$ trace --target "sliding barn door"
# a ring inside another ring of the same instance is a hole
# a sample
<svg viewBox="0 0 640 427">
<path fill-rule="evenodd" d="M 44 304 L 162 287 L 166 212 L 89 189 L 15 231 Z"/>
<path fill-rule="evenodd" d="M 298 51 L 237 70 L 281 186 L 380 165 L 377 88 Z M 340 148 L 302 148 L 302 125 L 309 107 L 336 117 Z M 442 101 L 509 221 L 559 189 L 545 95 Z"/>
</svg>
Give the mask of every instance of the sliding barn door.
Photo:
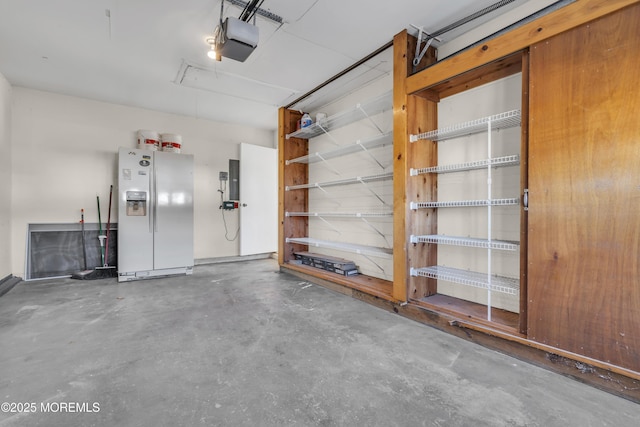
<svg viewBox="0 0 640 427">
<path fill-rule="evenodd" d="M 535 45 L 531 49 L 530 90 L 529 196 L 528 337 L 533 340 L 640 372 L 640 54 L 640 6 L 636 5 Z"/>
</svg>

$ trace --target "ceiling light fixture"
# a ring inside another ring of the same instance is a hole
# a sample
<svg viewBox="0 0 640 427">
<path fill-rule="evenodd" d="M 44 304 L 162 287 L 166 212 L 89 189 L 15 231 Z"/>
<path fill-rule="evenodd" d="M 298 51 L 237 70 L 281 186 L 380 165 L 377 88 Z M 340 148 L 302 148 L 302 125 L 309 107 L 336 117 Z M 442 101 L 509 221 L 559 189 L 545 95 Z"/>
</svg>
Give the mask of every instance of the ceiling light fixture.
<svg viewBox="0 0 640 427">
<path fill-rule="evenodd" d="M 206 43 L 210 45 L 210 49 L 208 50 L 207 55 L 208 57 L 217 61 L 221 61 L 221 56 L 218 50 L 217 51 L 216 41 L 216 37 L 207 37 L 205 41 L 206 41 Z"/>
</svg>

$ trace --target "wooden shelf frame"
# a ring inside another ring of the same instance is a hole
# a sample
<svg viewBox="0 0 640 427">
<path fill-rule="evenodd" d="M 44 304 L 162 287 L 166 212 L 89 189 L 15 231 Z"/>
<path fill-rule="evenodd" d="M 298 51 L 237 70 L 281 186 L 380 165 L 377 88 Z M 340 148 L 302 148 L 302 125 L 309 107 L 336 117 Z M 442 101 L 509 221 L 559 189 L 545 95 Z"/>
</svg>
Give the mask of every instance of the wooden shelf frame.
<svg viewBox="0 0 640 427">
<path fill-rule="evenodd" d="M 337 283 L 344 293 L 436 326 L 467 339 L 476 340 L 479 332 L 496 348 L 534 362 L 635 401 L 639 401 L 640 370 L 636 362 L 622 364 L 617 346 L 609 346 L 604 355 L 588 354 L 567 344 L 541 339 L 529 333 L 527 299 L 529 294 L 528 271 L 521 271 L 520 284 L 521 305 L 519 314 L 500 324 L 478 320 L 476 312 L 482 308 L 467 309 L 469 305 L 438 294 L 433 279 L 410 276 L 409 261 L 418 258 L 426 265 L 437 266 L 437 245 L 415 245 L 410 243 L 410 235 L 429 236 L 437 234 L 437 209 L 429 208 L 411 211 L 409 201 L 421 202 L 438 199 L 435 176 L 447 170 L 429 170 L 437 161 L 413 165 L 411 159 L 437 159 L 437 144 L 429 141 L 418 144 L 409 143 L 409 136 L 437 128 L 437 103 L 441 99 L 520 72 L 524 81 L 530 81 L 531 56 L 529 48 L 542 47 L 559 36 L 578 28 L 591 32 L 599 20 L 614 16 L 621 21 L 625 15 L 638 21 L 640 0 L 577 0 L 566 6 L 496 37 L 483 42 L 441 62 L 435 61 L 435 51 L 430 50 L 424 59 L 432 65 L 415 74 L 411 74 L 415 40 L 405 30 L 394 37 L 393 145 L 394 196 L 394 280 L 385 284 L 385 292 L 380 292 L 378 287 L 360 286 L 348 278 L 313 272 L 303 266 L 289 265 L 284 261 L 291 245 L 285 243 L 285 236 L 306 236 L 304 230 L 309 217 L 294 217 L 295 221 L 284 221 L 284 207 L 281 212 L 279 260 L 282 268 L 317 278 L 327 288 Z M 285 185 L 297 185 L 308 182 L 303 169 L 289 173 L 280 185 L 281 200 L 288 197 L 287 210 L 293 212 L 307 212 L 306 195 L 304 191 L 284 193 Z M 528 139 L 537 127 L 529 123 L 529 97 L 534 88 L 523 84 L 520 169 L 529 170 Z M 520 266 L 528 266 L 528 248 L 535 243 L 535 236 L 528 236 L 529 222 L 528 215 L 521 215 L 520 236 Z M 296 121 L 301 116 L 296 112 L 287 112 L 291 120 L 287 121 L 288 130 L 279 129 L 280 146 L 301 140 L 284 137 L 295 130 Z M 637 342 L 637 334 L 616 335 L 609 335 L 627 343 Z M 308 146 L 296 153 L 288 153 L 288 159 L 308 155 Z M 521 189 L 529 188 L 528 175 L 521 174 Z M 612 25 L 606 37 L 615 38 L 616 26 Z M 420 179 L 403 179 L 410 176 L 413 167 Z M 553 264 L 559 262 L 551 253 L 546 262 Z M 598 35 L 592 32 L 589 39 L 598 41 Z M 600 73 L 600 79 L 617 73 Z M 584 35 L 574 46 L 583 46 Z M 629 84 L 627 93 L 635 89 Z M 558 308 L 558 315 L 566 312 Z M 588 367 L 583 371 L 575 367 Z M 359 277 L 365 281 L 373 278 Z M 530 322 L 540 322 L 534 318 Z"/>
<path fill-rule="evenodd" d="M 358 254 L 365 258 L 379 269 L 387 276 L 385 269 L 373 259 L 392 259 L 393 255 L 391 247 L 368 246 L 313 238 L 309 237 L 309 219 L 318 218 L 326 222 L 328 218 L 354 218 L 364 222 L 376 233 L 381 236 L 388 246 L 392 246 L 385 235 L 367 219 L 392 217 L 393 213 L 390 209 L 392 201 L 385 200 L 368 183 L 393 179 L 393 171 L 388 171 L 366 176 L 359 176 L 327 182 L 309 183 L 309 164 L 360 152 L 370 156 L 385 170 L 370 150 L 391 145 L 393 138 L 393 132 L 382 132 L 378 135 L 358 140 L 353 143 L 323 152 L 309 153 L 310 139 L 325 133 L 331 137 L 330 131 L 363 119 L 368 119 L 375 124 L 373 115 L 392 109 L 391 91 L 354 106 L 354 108 L 327 118 L 325 122 L 315 124 L 307 128 L 295 130 L 302 113 L 284 108 L 279 110 L 279 239 L 278 260 L 281 266 L 297 271 L 302 269 L 305 273 L 324 281 L 328 277 L 359 290 L 363 283 L 368 283 L 367 291 L 394 302 L 392 291 L 393 282 L 360 274 L 356 276 L 341 277 L 316 269 L 306 269 L 295 264 L 295 252 L 305 252 L 311 247 L 321 247 Z M 317 189 L 327 192 L 324 187 L 360 184 L 389 209 L 373 212 L 308 212 L 309 192 Z"/>
<path fill-rule="evenodd" d="M 423 236 L 417 239 L 411 235 L 410 243 L 440 244 L 446 244 L 486 249 L 487 259 L 487 272 L 483 273 L 452 269 L 435 265 L 419 268 L 420 261 L 415 261 L 410 267 L 410 276 L 436 279 L 436 287 L 440 280 L 486 289 L 487 321 L 492 322 L 492 291 L 518 296 L 519 283 L 513 284 L 511 279 L 501 278 L 493 273 L 492 254 L 493 249 L 504 249 L 510 246 L 503 242 L 492 243 L 491 237 L 493 224 L 492 207 L 497 206 L 520 205 L 520 198 L 492 199 L 492 172 L 494 159 L 489 159 L 455 165 L 453 168 L 461 170 L 477 169 L 479 164 L 484 164 L 487 175 L 487 199 L 477 200 L 410 202 L 410 210 L 430 208 L 486 207 L 488 242 L 475 239 L 464 239 L 456 237 L 447 237 L 436 235 Z M 492 135 L 494 131 L 520 126 L 522 117 L 520 109 L 508 111 L 416 134 L 410 134 L 409 139 L 411 143 L 422 141 L 441 142 L 477 134 L 486 134 L 487 153 L 490 157 L 493 148 Z M 451 165 L 445 165 L 441 168 L 436 166 L 427 169 L 433 171 L 452 171 Z M 495 161 L 496 164 L 513 164 L 513 160 L 508 157 Z M 416 176 L 415 169 L 411 168 L 409 175 Z M 523 81 L 522 86 L 528 85 L 528 81 Z M 521 194 L 527 190 L 520 189 Z M 432 157 L 429 162 L 436 161 Z M 432 176 L 428 179 L 438 179 Z M 526 172 L 521 169 L 521 174 Z"/>
<path fill-rule="evenodd" d="M 477 67 L 470 66 L 463 72 L 446 76 L 442 81 L 436 81 L 418 90 L 410 85 L 419 76 L 430 74 L 432 69 L 443 67 L 438 63 L 414 75 L 406 74 L 404 80 L 396 83 L 406 90 L 403 96 L 397 96 L 394 111 L 410 112 L 398 116 L 398 124 L 394 123 L 394 130 L 404 129 L 404 137 L 395 148 L 394 158 L 404 158 L 405 162 L 395 162 L 394 177 L 406 176 L 407 184 L 398 186 L 405 204 L 406 220 L 403 232 L 406 237 L 403 254 L 396 250 L 395 266 L 404 265 L 408 274 L 402 278 L 406 284 L 406 293 L 408 301 L 420 301 L 437 293 L 437 274 L 426 274 L 432 269 L 437 269 L 437 246 L 444 241 L 438 235 L 438 209 L 445 208 L 489 207 L 496 206 L 520 206 L 521 197 L 502 199 L 439 201 L 437 187 L 438 174 L 496 167 L 520 166 L 521 176 L 526 175 L 526 161 L 522 162 L 520 154 L 450 165 L 438 165 L 437 142 L 483 132 L 491 132 L 497 129 L 521 126 L 521 153 L 526 153 L 527 127 L 521 123 L 527 121 L 527 98 L 523 96 L 522 108 L 439 129 L 437 117 L 438 104 L 441 99 L 519 73 L 523 74 L 523 92 L 527 85 L 526 72 L 528 52 L 525 50 L 506 52 L 504 56 Z M 526 332 L 526 283 L 519 287 L 509 286 L 503 289 L 521 289 L 521 311 L 518 332 Z M 397 54 L 394 73 L 399 74 L 405 69 L 404 57 L 410 57 L 410 51 L 405 51 L 402 56 Z M 526 278 L 526 246 L 520 249 L 521 266 L 520 279 Z M 405 46 L 411 37 L 401 32 L 395 39 L 397 47 Z M 526 177 L 521 182 L 521 195 L 526 187 Z M 414 268 L 418 264 L 432 267 Z M 400 229 L 393 235 L 400 235 Z M 491 286 L 484 287 L 493 290 Z"/>
<path fill-rule="evenodd" d="M 429 140 L 420 144 L 410 143 L 410 135 L 424 134 L 431 129 L 437 129 L 437 104 L 441 99 L 520 72 L 524 83 L 530 81 L 531 55 L 529 49 L 545 47 L 550 40 L 579 28 L 599 42 L 616 44 L 616 20 L 640 18 L 638 0 L 579 0 L 557 10 L 442 61 L 412 75 L 406 70 L 412 56 L 411 37 L 404 31 L 394 38 L 394 74 L 396 91 L 394 95 L 395 140 L 394 144 L 394 176 L 420 176 L 418 181 L 394 179 L 395 221 L 397 225 L 393 235 L 398 239 L 403 235 L 432 236 L 437 234 L 437 209 L 428 207 L 412 212 L 410 201 L 421 203 L 438 199 L 436 181 L 438 174 L 453 171 L 478 169 L 473 163 L 437 167 L 437 144 Z M 423 306 L 430 296 L 438 296 L 433 279 L 402 275 L 402 266 L 407 270 L 411 260 L 419 259 L 423 265 L 436 266 L 437 245 L 413 245 L 408 238 L 405 242 L 396 241 L 394 254 L 395 280 L 403 280 L 407 285 L 406 294 L 410 304 L 415 303 Z M 531 317 L 528 313 L 528 297 L 530 293 L 528 279 L 529 249 L 532 244 L 529 234 L 529 213 L 522 213 L 520 223 L 520 314 L 514 332 L 504 335 L 505 340 L 517 334 L 533 346 L 543 346 L 552 353 L 555 347 L 536 341 L 536 336 L 529 336 Z M 508 166 L 519 164 L 521 171 L 529 171 L 529 137 L 532 132 L 529 113 L 530 92 L 535 88 L 526 83 L 522 87 L 521 153 L 518 161 Z M 597 361 L 587 353 L 579 354 L 573 352 L 569 357 L 585 363 L 606 364 L 610 360 L 604 357 Z M 611 29 L 596 35 L 593 29 L 598 21 L 615 15 Z M 630 378 L 640 378 L 640 368 L 630 372 L 631 363 L 611 369 Z M 565 336 L 563 346 L 558 346 L 556 354 L 568 354 L 576 347 L 570 336 Z M 576 54 L 570 47 L 578 46 L 576 37 L 573 44 L 565 45 L 564 54 L 553 59 Z M 529 188 L 529 176 L 523 172 L 520 185 L 522 190 Z M 446 313 L 464 320 L 469 313 L 452 311 L 449 307 Z M 534 125 L 544 124 L 544 107 L 539 107 L 540 115 Z M 477 326 L 478 330 L 492 331 L 491 321 Z M 614 348 L 601 351 L 603 355 L 613 354 L 621 360 L 625 357 L 615 353 Z M 545 324 L 544 317 L 537 312 L 533 322 Z M 591 79 L 615 79 L 614 72 Z M 546 64 L 537 62 L 538 72 L 544 73 Z M 413 158 L 424 159 L 419 166 L 410 164 Z M 591 126 L 584 122 L 571 122 L 571 126 Z M 438 305 L 433 305 L 431 309 L 438 311 Z M 405 213 L 405 218 L 401 221 L 400 213 Z M 624 395 L 630 395 L 624 391 L 618 391 Z M 546 260 L 543 254 L 539 259 Z"/>
</svg>

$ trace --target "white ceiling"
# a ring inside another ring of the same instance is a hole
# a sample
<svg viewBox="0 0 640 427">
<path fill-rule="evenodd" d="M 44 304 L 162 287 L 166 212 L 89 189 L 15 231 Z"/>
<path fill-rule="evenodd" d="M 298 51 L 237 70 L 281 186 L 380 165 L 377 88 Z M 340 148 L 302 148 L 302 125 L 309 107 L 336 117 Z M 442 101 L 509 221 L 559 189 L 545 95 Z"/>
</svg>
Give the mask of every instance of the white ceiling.
<svg viewBox="0 0 640 427">
<path fill-rule="evenodd" d="M 290 102 L 388 42 L 399 32 L 413 24 L 424 26 L 426 31 L 434 31 L 498 1 L 492 0 L 266 0 L 261 7 L 283 17 L 284 23 L 279 25 L 258 16 L 260 36 L 259 46 L 244 63 L 225 58 L 216 63 L 205 55 L 209 47 L 204 40 L 212 34 L 220 15 L 220 0 L 0 0 L 0 72 L 13 85 L 216 121 L 239 123 L 270 129 L 277 127 L 277 108 Z M 372 80 L 391 72 L 391 55 L 387 53 L 369 62 L 357 72 L 363 79 Z M 224 16 L 239 17 L 241 10 L 226 1 Z M 526 3 L 542 3 L 541 0 L 517 0 L 499 12 Z"/>
</svg>

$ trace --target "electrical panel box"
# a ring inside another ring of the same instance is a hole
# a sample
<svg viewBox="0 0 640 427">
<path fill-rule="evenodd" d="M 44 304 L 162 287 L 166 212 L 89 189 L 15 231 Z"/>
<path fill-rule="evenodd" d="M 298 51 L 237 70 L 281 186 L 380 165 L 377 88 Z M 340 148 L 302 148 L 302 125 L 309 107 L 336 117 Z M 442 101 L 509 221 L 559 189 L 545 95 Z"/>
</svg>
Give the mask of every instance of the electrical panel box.
<svg viewBox="0 0 640 427">
<path fill-rule="evenodd" d="M 239 195 L 239 160 L 229 159 L 229 200 L 240 200 Z"/>
<path fill-rule="evenodd" d="M 222 181 L 227 181 L 228 179 L 228 173 L 224 171 L 220 171 L 222 172 L 219 172 L 219 180 Z"/>
</svg>

